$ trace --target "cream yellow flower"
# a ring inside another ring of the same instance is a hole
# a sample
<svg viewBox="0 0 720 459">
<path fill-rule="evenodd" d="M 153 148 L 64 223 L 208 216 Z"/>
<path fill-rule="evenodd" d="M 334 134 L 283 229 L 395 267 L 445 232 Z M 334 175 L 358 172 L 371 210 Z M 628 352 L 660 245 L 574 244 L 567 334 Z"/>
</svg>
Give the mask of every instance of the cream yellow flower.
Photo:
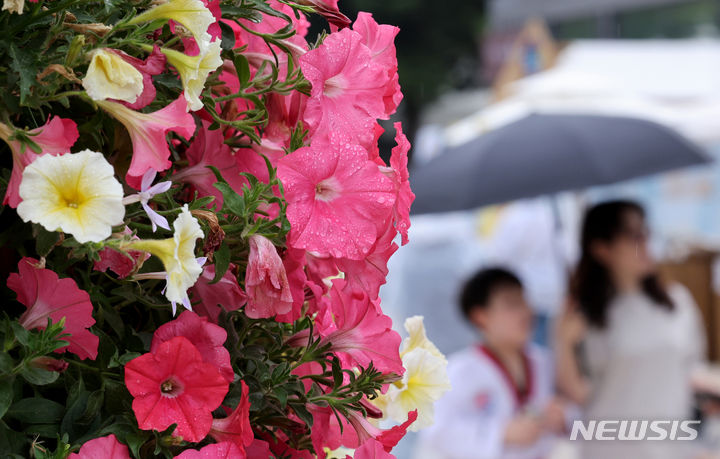
<svg viewBox="0 0 720 459">
<path fill-rule="evenodd" d="M 142 73 L 115 52 L 104 49 L 93 50 L 91 61 L 85 77 L 82 81 L 83 86 L 90 97 L 94 100 L 99 101 L 107 99 L 116 99 L 130 103 L 134 103 L 142 92 L 144 87 Z"/>
<path fill-rule="evenodd" d="M 391 385 L 386 393 L 380 397 L 384 410 L 384 414 L 394 420 L 400 422 L 405 420 L 409 411 L 418 409 L 418 419 L 411 425 L 410 430 L 416 431 L 432 425 L 434 416 L 434 402 L 450 389 L 450 382 L 447 373 L 447 363 L 444 358 L 440 358 L 424 348 L 417 348 L 405 354 L 402 359 L 406 371 L 401 380 Z"/>
<path fill-rule="evenodd" d="M 193 35 L 200 50 L 200 54 L 204 54 L 210 44 L 211 36 L 207 31 L 210 25 L 216 22 L 216 21 L 210 10 L 205 6 L 201 0 L 169 0 L 137 16 L 130 21 L 129 24 L 136 24 L 161 19 L 170 19 L 179 23 L 187 29 Z"/>
<path fill-rule="evenodd" d="M 22 200 L 17 207 L 18 214 L 25 222 L 30 221 L 40 224 L 49 231 L 61 231 L 71 234 L 81 243 L 102 241 L 111 235 L 112 226 L 122 224 L 126 208 L 122 205 L 123 193 L 122 186 L 114 176 L 114 170 L 102 154 L 88 150 L 76 153 L 56 156 L 45 155 L 38 158 L 25 168 L 19 188 L 19 195 Z"/>
<path fill-rule="evenodd" d="M 404 324 L 404 327 L 408 333 L 408 337 L 404 339 L 401 350 L 401 357 L 406 354 L 417 348 L 421 348 L 440 358 L 444 361 L 445 357 L 431 341 L 427 337 L 424 326 L 423 316 L 412 316 L 414 317 L 407 318 Z"/>
<path fill-rule="evenodd" d="M 198 222 L 190 213 L 186 204 L 183 208 L 181 213 L 173 223 L 174 234 L 172 238 L 157 240 L 143 240 L 131 241 L 128 245 L 128 249 L 145 251 L 160 258 L 165 268 L 165 278 L 167 283 L 164 296 L 173 304 L 173 315 L 176 311 L 176 303 L 183 303 L 190 310 L 190 303 L 186 291 L 195 284 L 202 272 L 202 264 L 195 256 L 195 250 L 196 240 L 203 237 L 203 233 Z"/>
<path fill-rule="evenodd" d="M 3 3 L 2 10 L 7 10 L 11 13 L 23 14 L 24 6 L 24 0 L 4 0 Z"/>
<path fill-rule="evenodd" d="M 189 110 L 195 111 L 203 108 L 203 104 L 199 98 L 205 86 L 206 81 L 210 73 L 214 71 L 224 63 L 220 55 L 221 49 L 219 40 L 215 40 L 209 44 L 207 51 L 196 56 L 189 56 L 183 53 L 170 49 L 161 49 L 167 58 L 169 64 L 176 68 L 180 76 L 184 89 L 184 95 L 187 101 Z"/>
<path fill-rule="evenodd" d="M 406 370 L 401 380 L 391 384 L 387 392 L 372 402 L 384 411 L 384 415 L 398 422 L 404 422 L 409 411 L 418 409 L 418 419 L 411 425 L 410 430 L 415 431 L 432 425 L 434 414 L 434 402 L 450 389 L 450 382 L 447 373 L 447 359 L 427 337 L 425 332 L 422 315 L 406 319 L 404 326 L 409 335 L 403 342 L 400 354 L 403 362 L 403 366 Z"/>
</svg>

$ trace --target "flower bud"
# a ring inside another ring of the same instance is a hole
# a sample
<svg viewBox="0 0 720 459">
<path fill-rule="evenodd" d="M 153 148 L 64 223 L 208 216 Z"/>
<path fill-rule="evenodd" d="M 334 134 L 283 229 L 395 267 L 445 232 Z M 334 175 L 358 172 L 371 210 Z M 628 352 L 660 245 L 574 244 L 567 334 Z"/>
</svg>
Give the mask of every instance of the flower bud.
<svg viewBox="0 0 720 459">
<path fill-rule="evenodd" d="M 37 357 L 31 360 L 28 364 L 32 367 L 42 369 L 48 371 L 60 372 L 61 373 L 65 371 L 69 365 L 66 361 L 45 356 L 40 356 L 42 357 Z"/>
</svg>

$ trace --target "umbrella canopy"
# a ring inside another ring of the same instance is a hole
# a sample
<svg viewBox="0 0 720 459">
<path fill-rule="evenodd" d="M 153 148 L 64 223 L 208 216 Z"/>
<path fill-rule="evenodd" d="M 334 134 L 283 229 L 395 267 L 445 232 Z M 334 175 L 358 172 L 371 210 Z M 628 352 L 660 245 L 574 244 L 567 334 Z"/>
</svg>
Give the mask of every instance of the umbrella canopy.
<svg viewBox="0 0 720 459">
<path fill-rule="evenodd" d="M 529 116 L 450 150 L 412 172 L 410 179 L 416 198 L 412 209 L 414 214 L 469 209 L 529 197 L 611 183 L 694 165 L 710 162 L 710 158 L 696 146 L 674 131 L 662 125 L 642 119 L 591 115 L 566 115 L 545 114 Z"/>
<path fill-rule="evenodd" d="M 536 73 L 512 83 L 509 88 L 509 97 L 448 126 L 444 136 L 448 145 L 457 145 L 533 113 L 564 114 L 577 113 L 644 118 L 669 126 L 700 145 L 713 145 L 720 142 L 720 79 L 716 78 L 720 71 L 720 39 L 689 39 L 685 40 L 581 40 L 570 43 L 560 54 L 555 65 L 551 69 Z"/>
</svg>

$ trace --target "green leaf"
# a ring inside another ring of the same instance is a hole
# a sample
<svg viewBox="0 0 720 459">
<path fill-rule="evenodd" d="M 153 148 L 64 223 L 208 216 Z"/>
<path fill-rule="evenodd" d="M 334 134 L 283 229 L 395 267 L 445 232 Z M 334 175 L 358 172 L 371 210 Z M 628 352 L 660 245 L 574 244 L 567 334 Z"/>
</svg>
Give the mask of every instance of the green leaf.
<svg viewBox="0 0 720 459">
<path fill-rule="evenodd" d="M 59 377 L 59 373 L 54 371 L 50 371 L 25 365 L 20 373 L 23 378 L 29 383 L 35 385 L 46 385 L 56 381 Z"/>
<path fill-rule="evenodd" d="M 213 172 L 218 180 L 218 181 L 212 185 L 217 188 L 223 194 L 224 202 L 223 207 L 233 214 L 240 217 L 244 217 L 245 213 L 245 205 L 243 197 L 237 194 L 227 183 L 222 177 L 218 169 L 212 166 L 208 166 Z"/>
<path fill-rule="evenodd" d="M 236 53 L 233 57 L 233 61 L 240 84 L 240 88 L 246 88 L 251 76 L 250 70 L 249 63 L 246 57 L 240 53 Z"/>
<path fill-rule="evenodd" d="M 215 274 L 214 278 L 209 284 L 214 284 L 218 282 L 224 276 L 227 271 L 229 267 L 230 261 L 230 250 L 228 245 L 224 241 L 219 248 L 214 254 L 215 268 Z"/>
<path fill-rule="evenodd" d="M 62 418 L 65 411 L 65 407 L 57 402 L 43 398 L 37 397 L 33 397 L 20 400 L 12 405 L 7 411 L 6 416 L 13 418 L 25 423 L 38 424 L 49 424 L 59 422 Z"/>
<path fill-rule="evenodd" d="M 13 386 L 14 378 L 2 378 L 0 381 L 0 419 L 4 416 L 11 404 L 13 399 Z"/>
<path fill-rule="evenodd" d="M 60 234 L 56 232 L 51 232 L 46 230 L 40 225 L 33 225 L 33 229 L 36 237 L 36 250 L 37 254 L 43 257 L 48 255 L 60 238 Z"/>
<path fill-rule="evenodd" d="M 312 415 L 303 403 L 291 403 L 291 407 L 296 414 L 308 427 L 312 427 L 313 423 L 313 419 Z"/>
<path fill-rule="evenodd" d="M 219 21 L 218 24 L 220 25 L 221 33 L 221 48 L 225 50 L 232 50 L 235 45 L 235 35 L 233 29 L 229 25 L 222 21 Z"/>
<path fill-rule="evenodd" d="M 23 345 L 28 347 L 30 340 L 30 333 L 17 322 L 11 322 L 11 326 L 15 339 Z"/>
<path fill-rule="evenodd" d="M 8 53 L 11 59 L 10 66 L 19 76 L 20 94 L 20 104 L 24 106 L 31 91 L 31 87 L 35 84 L 38 71 L 36 60 L 32 54 L 25 49 L 20 49 L 15 43 L 11 43 Z"/>
<path fill-rule="evenodd" d="M 0 374 L 5 373 L 9 373 L 13 368 L 15 364 L 12 358 L 8 353 L 2 352 L 0 355 Z"/>
</svg>

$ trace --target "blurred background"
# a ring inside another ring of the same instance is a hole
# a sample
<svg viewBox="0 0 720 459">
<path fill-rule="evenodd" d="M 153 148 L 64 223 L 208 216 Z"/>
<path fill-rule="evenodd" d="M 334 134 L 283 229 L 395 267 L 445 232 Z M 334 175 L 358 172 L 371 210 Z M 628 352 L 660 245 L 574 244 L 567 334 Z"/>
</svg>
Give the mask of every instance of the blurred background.
<svg viewBox="0 0 720 459">
<path fill-rule="evenodd" d="M 411 181 L 418 198 L 413 209 L 410 244 L 401 248 L 390 261 L 388 282 L 381 292 L 384 307 L 397 323 L 414 314 L 424 315 L 429 338 L 447 355 L 478 341 L 477 333 L 463 321 L 456 302 L 461 283 L 481 266 L 500 264 L 513 269 L 523 279 L 533 310 L 551 323 L 560 311 L 567 291 L 568 274 L 578 259 L 578 227 L 584 211 L 594 203 L 615 198 L 635 199 L 648 211 L 652 252 L 665 274 L 687 286 L 699 307 L 707 337 L 707 359 L 720 362 L 720 161 L 720 0 L 447 0 L 441 3 L 422 0 L 341 0 L 341 7 L 352 19 L 358 10 L 372 11 L 378 23 L 396 24 L 402 29 L 396 41 L 401 83 L 405 96 L 396 118 L 385 124 L 385 153 L 393 146 L 392 121 L 401 121 L 413 144 L 410 163 Z M 550 144 L 566 131 L 561 116 L 589 116 L 589 128 L 571 127 L 580 131 L 566 155 L 583 155 L 579 162 L 526 145 L 525 155 L 493 153 L 519 123 L 545 121 L 562 124 L 526 141 Z M 659 133 L 628 133 L 592 120 L 594 116 L 648 121 Z M 683 159 L 671 157 L 676 146 L 663 157 L 653 156 L 668 134 L 690 152 Z M 603 170 L 573 177 L 558 173 L 564 168 L 591 169 L 593 164 Z M 412 457 L 412 436 L 400 446 L 397 457 Z M 483 162 L 471 159 L 483 153 L 497 158 Z M 471 176 L 452 175 L 473 167 Z M 634 151 L 644 151 L 633 162 Z"/>
</svg>

